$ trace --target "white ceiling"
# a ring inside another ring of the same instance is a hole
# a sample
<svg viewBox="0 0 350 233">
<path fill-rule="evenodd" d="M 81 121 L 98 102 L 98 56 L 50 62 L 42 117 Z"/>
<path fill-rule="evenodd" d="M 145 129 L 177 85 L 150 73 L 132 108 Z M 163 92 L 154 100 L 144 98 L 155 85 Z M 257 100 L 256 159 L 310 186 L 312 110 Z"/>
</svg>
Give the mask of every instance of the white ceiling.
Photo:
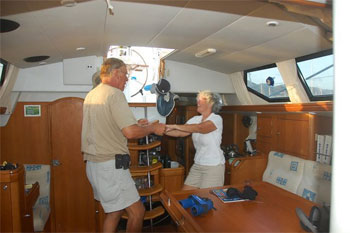
<svg viewBox="0 0 350 233">
<path fill-rule="evenodd" d="M 199 66 L 212 70 L 224 73 L 231 73 L 332 48 L 332 43 L 324 37 L 325 32 L 313 18 L 288 12 L 275 3 L 271 3 L 267 1 L 239 0 L 212 0 L 145 1 L 110 1 L 114 8 L 114 16 L 108 13 L 106 1 L 102 0 L 87 1 L 81 0 L 73 7 L 60 6 L 59 1 L 17 1 L 1 0 L 1 18 L 15 21 L 22 25 L 17 30 L 1 34 L 1 57 L 21 68 L 36 66 L 40 63 L 26 63 L 23 58 L 33 56 L 46 55 L 50 56 L 46 63 L 60 62 L 64 59 L 90 55 L 105 56 L 109 45 L 113 44 L 131 46 L 148 46 L 178 49 L 171 55 L 167 59 Z M 202 58 L 196 58 L 193 54 L 207 48 L 215 48 L 218 53 Z M 265 23 L 272 20 L 278 21 L 279 25 L 275 27 L 267 27 Z M 85 51 L 75 51 L 79 47 L 86 47 Z"/>
</svg>

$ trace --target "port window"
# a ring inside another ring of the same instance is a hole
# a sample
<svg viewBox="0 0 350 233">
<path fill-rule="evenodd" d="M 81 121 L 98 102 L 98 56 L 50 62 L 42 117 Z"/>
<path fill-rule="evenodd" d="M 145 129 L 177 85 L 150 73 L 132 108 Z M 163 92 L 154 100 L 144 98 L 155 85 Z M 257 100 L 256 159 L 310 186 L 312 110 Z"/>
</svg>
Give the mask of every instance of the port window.
<svg viewBox="0 0 350 233">
<path fill-rule="evenodd" d="M 298 71 L 298 75 L 311 101 L 329 100 L 333 100 L 334 80 L 334 65 L 333 50 L 328 50 L 322 52 L 309 55 L 298 58 L 296 58 L 297 67 Z"/>
<path fill-rule="evenodd" d="M 276 65 L 272 64 L 244 71 L 244 77 L 246 85 L 249 91 L 269 102 L 288 102 L 290 101 L 287 90 L 281 75 Z"/>
</svg>

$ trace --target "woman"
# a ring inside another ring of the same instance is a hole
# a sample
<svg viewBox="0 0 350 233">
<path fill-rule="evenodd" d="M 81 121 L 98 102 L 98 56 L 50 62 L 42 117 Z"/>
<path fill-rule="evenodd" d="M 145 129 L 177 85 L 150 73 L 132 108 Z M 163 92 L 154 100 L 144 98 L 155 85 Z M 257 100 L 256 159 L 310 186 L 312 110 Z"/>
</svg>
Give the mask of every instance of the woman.
<svg viewBox="0 0 350 233">
<path fill-rule="evenodd" d="M 196 150 L 194 162 L 186 179 L 183 189 L 186 190 L 190 189 L 215 187 L 224 185 L 225 161 L 224 154 L 220 147 L 221 143 L 223 125 L 221 116 L 216 114 L 220 109 L 222 105 L 221 98 L 218 94 L 207 91 L 200 91 L 197 96 L 197 110 L 201 115 L 193 117 L 187 121 L 185 125 L 166 125 L 166 135 L 176 137 L 184 137 L 192 134 L 193 143 Z"/>
</svg>

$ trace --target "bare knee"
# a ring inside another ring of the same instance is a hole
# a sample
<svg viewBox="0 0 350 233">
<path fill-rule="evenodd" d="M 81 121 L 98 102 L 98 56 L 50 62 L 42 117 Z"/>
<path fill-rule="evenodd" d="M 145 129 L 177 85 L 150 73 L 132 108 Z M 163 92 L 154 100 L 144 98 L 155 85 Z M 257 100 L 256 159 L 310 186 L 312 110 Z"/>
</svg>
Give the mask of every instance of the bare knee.
<svg viewBox="0 0 350 233">
<path fill-rule="evenodd" d="M 145 208 L 141 201 L 139 201 L 126 208 L 126 212 L 127 210 L 129 220 L 133 220 L 131 219 L 138 220 L 143 220 L 145 212 Z"/>
<path fill-rule="evenodd" d="M 117 212 L 106 213 L 106 214 L 103 227 L 103 232 L 115 232 L 116 229 L 120 219 L 122 212 L 120 211 L 115 211 Z"/>
</svg>

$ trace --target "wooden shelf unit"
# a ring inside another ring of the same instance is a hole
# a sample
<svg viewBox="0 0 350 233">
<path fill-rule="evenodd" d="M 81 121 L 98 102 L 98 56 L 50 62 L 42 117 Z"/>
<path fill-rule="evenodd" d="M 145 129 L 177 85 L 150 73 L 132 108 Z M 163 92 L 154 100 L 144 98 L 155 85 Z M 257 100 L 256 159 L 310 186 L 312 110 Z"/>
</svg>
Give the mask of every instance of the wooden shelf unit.
<svg viewBox="0 0 350 233">
<path fill-rule="evenodd" d="M 163 191 L 163 187 L 160 183 L 160 170 L 163 166 L 162 163 L 158 162 L 154 164 L 150 164 L 149 166 L 137 166 L 138 157 L 138 152 L 142 150 L 148 150 L 152 149 L 161 145 L 161 141 L 154 141 L 150 143 L 142 145 L 132 144 L 128 145 L 130 151 L 136 151 L 137 153 L 133 153 L 134 156 L 132 156 L 131 161 L 132 166 L 130 168 L 130 172 L 133 177 L 147 176 L 148 181 L 150 185 L 150 179 L 153 175 L 153 184 L 151 187 L 139 189 L 139 195 L 142 197 L 147 197 L 147 201 L 149 201 L 150 205 L 150 210 L 147 210 L 144 217 L 144 220 L 151 220 L 165 213 L 164 207 L 160 206 L 153 209 L 152 206 L 152 202 L 155 200 L 159 200 L 159 194 Z M 121 218 L 128 219 L 127 214 L 125 211 Z"/>
</svg>

